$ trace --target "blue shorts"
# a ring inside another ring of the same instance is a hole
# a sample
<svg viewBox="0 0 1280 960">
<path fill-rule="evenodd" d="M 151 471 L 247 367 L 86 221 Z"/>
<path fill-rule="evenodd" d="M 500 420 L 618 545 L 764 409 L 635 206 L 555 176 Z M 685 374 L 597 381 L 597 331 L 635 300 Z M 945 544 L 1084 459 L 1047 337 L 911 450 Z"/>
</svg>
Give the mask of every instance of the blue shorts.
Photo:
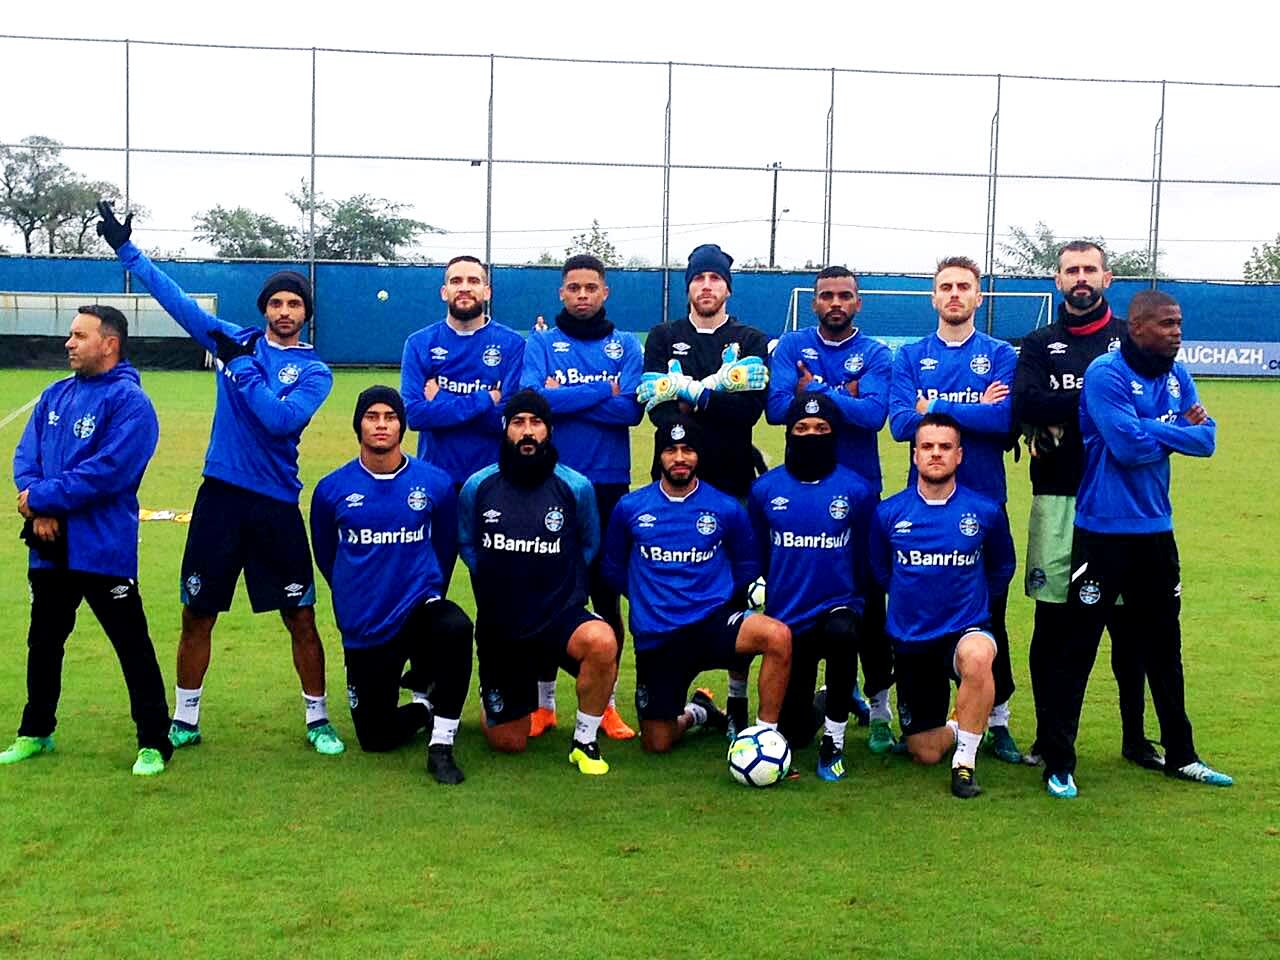
<svg viewBox="0 0 1280 960">
<path fill-rule="evenodd" d="M 673 720 L 679 717 L 687 702 L 689 688 L 697 674 L 707 670 L 720 669 L 747 672 L 753 657 L 736 653 L 737 638 L 743 622 L 753 613 L 731 602 L 697 623 L 670 633 L 636 638 L 636 710 L 642 720 Z"/>
<path fill-rule="evenodd" d="M 996 642 L 987 624 L 980 624 L 950 633 L 931 640 L 916 642 L 895 641 L 895 665 L 899 721 L 904 734 L 909 736 L 943 726 L 948 719 L 952 685 L 960 682 L 955 663 L 955 654 L 960 639 L 971 633 L 979 633 L 989 638 L 994 648 Z"/>
</svg>

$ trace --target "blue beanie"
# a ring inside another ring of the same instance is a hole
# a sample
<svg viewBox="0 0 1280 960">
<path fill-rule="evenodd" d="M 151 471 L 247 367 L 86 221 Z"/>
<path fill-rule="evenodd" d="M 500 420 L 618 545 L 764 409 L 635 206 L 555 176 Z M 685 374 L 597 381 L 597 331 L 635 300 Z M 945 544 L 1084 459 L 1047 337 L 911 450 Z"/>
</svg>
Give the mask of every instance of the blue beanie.
<svg viewBox="0 0 1280 960">
<path fill-rule="evenodd" d="M 724 279 L 729 290 L 732 291 L 732 282 L 731 267 L 734 259 L 716 244 L 704 244 L 697 247 L 690 253 L 685 273 L 685 291 L 696 276 L 705 272 L 715 273 Z"/>
</svg>

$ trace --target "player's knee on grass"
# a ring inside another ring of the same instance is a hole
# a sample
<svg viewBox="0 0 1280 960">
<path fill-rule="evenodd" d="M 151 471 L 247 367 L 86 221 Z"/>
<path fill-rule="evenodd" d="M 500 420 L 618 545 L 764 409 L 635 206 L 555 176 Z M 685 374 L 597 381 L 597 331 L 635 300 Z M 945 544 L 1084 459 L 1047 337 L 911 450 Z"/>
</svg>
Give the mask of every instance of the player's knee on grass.
<svg viewBox="0 0 1280 960">
<path fill-rule="evenodd" d="M 667 753 L 671 751 L 680 737 L 680 732 L 677 721 L 663 721 L 641 720 L 641 740 L 644 751 L 650 753 Z"/>
<path fill-rule="evenodd" d="M 483 728 L 484 734 L 491 749 L 497 752 L 508 753 L 523 753 L 527 748 L 530 725 L 530 719 L 527 715 L 517 720 L 493 726 L 484 723 Z"/>
<path fill-rule="evenodd" d="M 955 656 L 956 671 L 962 681 L 991 676 L 996 651 L 994 641 L 984 633 L 971 633 L 964 636 L 957 645 Z"/>
<path fill-rule="evenodd" d="M 946 750 L 934 742 L 930 735 L 934 731 L 929 731 L 922 734 L 907 736 L 907 746 L 911 756 L 914 761 L 923 765 L 934 765 L 940 762 L 946 754 Z"/>
</svg>

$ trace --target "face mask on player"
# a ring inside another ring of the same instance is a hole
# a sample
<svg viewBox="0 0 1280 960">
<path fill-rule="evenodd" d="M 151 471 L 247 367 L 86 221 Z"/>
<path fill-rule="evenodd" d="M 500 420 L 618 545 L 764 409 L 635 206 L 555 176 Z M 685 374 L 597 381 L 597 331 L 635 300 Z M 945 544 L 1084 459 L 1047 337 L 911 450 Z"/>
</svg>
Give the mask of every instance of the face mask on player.
<svg viewBox="0 0 1280 960">
<path fill-rule="evenodd" d="M 800 481 L 816 481 L 830 474 L 836 466 L 836 437 L 834 433 L 808 434 L 802 436 L 788 435 L 786 443 L 785 460 L 786 469 Z"/>
</svg>

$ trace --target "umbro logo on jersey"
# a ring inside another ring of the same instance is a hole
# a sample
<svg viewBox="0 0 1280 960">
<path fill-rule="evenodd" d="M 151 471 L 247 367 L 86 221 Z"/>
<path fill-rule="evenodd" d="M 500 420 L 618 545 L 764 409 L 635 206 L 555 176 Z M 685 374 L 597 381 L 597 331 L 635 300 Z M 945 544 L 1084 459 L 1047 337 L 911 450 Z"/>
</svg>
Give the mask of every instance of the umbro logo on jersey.
<svg viewBox="0 0 1280 960">
<path fill-rule="evenodd" d="M 912 522 L 909 520 L 900 520 L 894 524 L 894 532 L 902 534 L 909 533 L 912 528 Z"/>
<path fill-rule="evenodd" d="M 449 352 L 447 348 L 440 346 L 436 346 L 431 348 L 429 352 L 432 360 L 441 361 L 447 359 Z"/>
<path fill-rule="evenodd" d="M 360 507 L 364 498 L 364 495 L 360 493 L 351 493 L 345 498 L 345 502 L 351 507 Z"/>
<path fill-rule="evenodd" d="M 672 352 L 675 357 L 682 357 L 688 355 L 691 349 L 691 345 L 684 342 L 677 342 L 672 344 Z"/>
<path fill-rule="evenodd" d="M 121 584 L 114 587 L 110 590 L 110 594 L 113 599 L 118 600 L 123 599 L 128 596 L 130 589 L 130 585 L 126 584 Z"/>
<path fill-rule="evenodd" d="M 808 360 L 818 360 L 819 355 L 816 349 L 810 347 L 806 347 L 801 350 L 802 357 Z"/>
<path fill-rule="evenodd" d="M 554 352 L 559 353 L 566 353 L 570 351 L 571 345 L 565 341 L 553 341 L 552 346 Z"/>
<path fill-rule="evenodd" d="M 1050 355 L 1060 355 L 1065 354 L 1068 350 L 1068 345 L 1065 343 L 1057 341 L 1048 344 L 1048 351 Z"/>
<path fill-rule="evenodd" d="M 774 511 L 783 511 L 787 509 L 790 499 L 782 496 L 777 496 L 770 501 L 771 506 Z"/>
<path fill-rule="evenodd" d="M 990 372 L 992 365 L 989 357 L 984 354 L 978 354 L 971 358 L 969 365 L 972 372 L 979 375 L 984 375 Z"/>
<path fill-rule="evenodd" d="M 617 340 L 610 340 L 605 345 L 603 351 L 606 357 L 612 360 L 616 360 L 621 359 L 624 353 L 623 345 Z"/>
<path fill-rule="evenodd" d="M 502 353 L 500 348 L 496 345 L 491 345 L 484 350 L 481 357 L 483 364 L 490 367 L 495 367 L 500 365 L 502 361 Z"/>
<path fill-rule="evenodd" d="M 933 371 L 938 367 L 939 362 L 936 358 L 928 357 L 923 357 L 920 361 L 920 368 L 925 371 Z"/>
<path fill-rule="evenodd" d="M 637 519 L 638 526 L 642 528 L 652 528 L 656 521 L 656 517 L 651 514 L 646 513 L 640 515 Z"/>
<path fill-rule="evenodd" d="M 1132 393 L 1136 396 L 1140 396 L 1144 393 L 1142 384 L 1135 380 L 1131 380 L 1130 383 Z"/>
<path fill-rule="evenodd" d="M 60 415 L 55 411 L 51 410 L 48 415 L 48 425 L 55 426 L 60 422 Z"/>
<path fill-rule="evenodd" d="M 277 378 L 282 384 L 289 385 L 295 383 L 299 378 L 301 371 L 300 367 L 295 364 L 290 363 L 281 368 L 277 374 Z"/>
<path fill-rule="evenodd" d="M 490 509 L 485 511 L 482 515 L 485 523 L 497 523 L 500 519 L 502 515 L 501 511 L 494 509 Z"/>
<path fill-rule="evenodd" d="M 291 599 L 295 599 L 301 597 L 305 590 L 305 586 L 295 582 L 289 584 L 284 587 L 285 596 Z"/>
</svg>

